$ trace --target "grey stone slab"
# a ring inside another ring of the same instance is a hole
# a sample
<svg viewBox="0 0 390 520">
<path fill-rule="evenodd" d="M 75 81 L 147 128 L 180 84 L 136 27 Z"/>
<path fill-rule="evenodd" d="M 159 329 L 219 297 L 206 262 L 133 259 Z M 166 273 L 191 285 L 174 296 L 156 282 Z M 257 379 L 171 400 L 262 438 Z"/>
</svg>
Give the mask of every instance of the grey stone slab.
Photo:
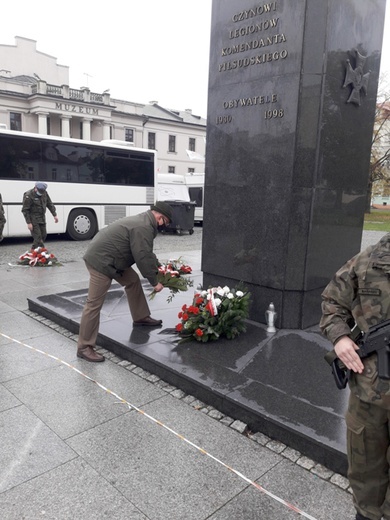
<svg viewBox="0 0 390 520">
<path fill-rule="evenodd" d="M 26 315 L 17 311 L 3 315 L 0 315 L 0 332 L 12 338 L 22 341 L 45 334 L 48 329 L 42 324 Z M 0 346 L 5 342 L 8 344 L 9 340 L 0 336 Z M 25 308 L 27 309 L 27 299 Z"/>
<path fill-rule="evenodd" d="M 239 479 L 230 471 L 217 464 L 208 457 L 194 450 L 184 442 L 165 429 L 151 422 L 137 412 L 132 412 L 74 437 L 68 440 L 70 446 L 88 462 L 98 473 L 103 474 L 119 491 L 148 517 L 157 520 L 196 520 L 206 518 L 245 488 L 245 483 Z"/>
<path fill-rule="evenodd" d="M 4 386 L 35 413 L 55 432 L 64 439 L 100 424 L 119 415 L 127 413 L 129 409 L 125 404 L 118 404 L 118 398 L 96 384 L 94 380 L 108 390 L 117 394 L 120 398 L 138 406 L 158 398 L 165 394 L 162 390 L 152 385 L 121 367 L 111 363 L 91 364 L 77 358 L 74 363 L 75 367 L 91 379 L 89 380 L 67 366 L 62 365 L 51 368 L 6 382 Z"/>
<path fill-rule="evenodd" d="M 5 314 L 13 311 L 14 309 L 12 306 L 4 302 L 0 301 L 0 314 Z"/>
<path fill-rule="evenodd" d="M 233 429 L 221 424 L 211 417 L 168 395 L 162 400 L 147 405 L 144 409 L 149 415 L 162 422 L 181 435 L 214 456 L 222 462 L 242 473 L 252 480 L 269 471 L 282 460 L 280 455 L 261 446 Z"/>
<path fill-rule="evenodd" d="M 11 393 L 1 384 L 0 385 L 0 412 L 4 411 L 17 406 L 21 404 L 21 402 Z M 0 362 L 0 368 L 1 366 L 1 360 Z M 0 374 L 1 372 L 1 367 L 0 369 Z"/>
<path fill-rule="evenodd" d="M 106 518 L 110 520 L 147 520 L 146 516 L 142 514 L 139 510 L 111 485 L 107 481 L 103 476 L 97 473 L 80 458 L 78 458 L 5 492 L 0 495 L 0 508 L 3 519 L 12 520 L 35 520 L 39 518 L 62 520 L 78 519 L 99 520 Z"/>
<path fill-rule="evenodd" d="M 21 344 L 16 342 L 10 342 L 5 345 L 0 344 L 0 382 L 4 382 L 10 380 L 58 366 L 59 362 L 49 356 L 54 356 L 65 361 L 70 362 L 74 360 L 76 353 L 76 346 L 74 342 L 44 326 L 47 332 L 46 335 L 28 339 Z M 40 352 L 45 352 L 47 355 Z"/>
<path fill-rule="evenodd" d="M 0 493 L 45 472 L 74 458 L 76 454 L 35 415 L 23 405 L 0 413 Z"/>
<path fill-rule="evenodd" d="M 356 513 L 352 505 L 352 500 L 350 495 L 328 481 L 320 479 L 315 475 L 294 464 L 290 461 L 284 460 L 281 464 L 274 468 L 272 472 L 261 477 L 257 482 L 269 491 L 278 495 L 282 495 L 285 500 L 299 507 L 299 508 L 312 515 L 319 520 L 339 519 L 348 520 L 353 520 Z"/>
<path fill-rule="evenodd" d="M 329 482 L 320 479 L 311 473 L 288 461 L 284 461 L 256 482 L 263 488 L 258 490 L 255 486 L 249 486 L 243 493 L 239 494 L 217 512 L 210 516 L 210 520 L 224 520 L 228 519 L 241 520 L 291 520 L 303 517 L 291 509 L 294 507 L 318 520 L 340 519 L 351 520 L 355 519 L 355 513 L 350 496 L 342 490 Z"/>
</svg>

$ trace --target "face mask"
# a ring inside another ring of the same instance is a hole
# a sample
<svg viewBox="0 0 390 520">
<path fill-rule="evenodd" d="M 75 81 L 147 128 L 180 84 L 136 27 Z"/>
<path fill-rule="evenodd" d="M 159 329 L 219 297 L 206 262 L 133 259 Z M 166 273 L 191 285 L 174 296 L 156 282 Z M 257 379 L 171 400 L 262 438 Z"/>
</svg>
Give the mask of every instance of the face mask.
<svg viewBox="0 0 390 520">
<path fill-rule="evenodd" d="M 42 193 L 38 191 L 36 193 L 40 198 L 42 195 Z"/>
<path fill-rule="evenodd" d="M 165 225 L 161 225 L 157 226 L 158 231 L 164 231 L 166 229 L 166 225 L 164 224 Z"/>
</svg>

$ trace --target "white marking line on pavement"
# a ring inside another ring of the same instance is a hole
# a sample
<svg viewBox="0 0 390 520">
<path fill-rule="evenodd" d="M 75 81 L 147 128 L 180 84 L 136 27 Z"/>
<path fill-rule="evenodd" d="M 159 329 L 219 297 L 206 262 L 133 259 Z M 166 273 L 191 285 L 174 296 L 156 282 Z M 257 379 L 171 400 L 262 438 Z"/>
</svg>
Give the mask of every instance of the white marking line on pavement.
<svg viewBox="0 0 390 520">
<path fill-rule="evenodd" d="M 38 349 L 0 332 L 0 336 L 8 339 L 31 350 L 44 355 L 68 367 L 78 373 L 78 374 L 94 383 L 101 389 L 117 398 L 119 402 L 138 412 L 156 424 L 162 427 L 194 448 L 202 454 L 207 456 L 233 473 L 264 494 L 278 502 L 305 518 L 312 520 L 317 520 L 316 518 L 301 510 L 297 507 L 267 490 L 241 473 L 195 444 L 160 421 L 151 416 L 141 409 L 130 403 L 118 395 L 78 369 L 74 366 L 59 358 L 39 349 Z"/>
</svg>

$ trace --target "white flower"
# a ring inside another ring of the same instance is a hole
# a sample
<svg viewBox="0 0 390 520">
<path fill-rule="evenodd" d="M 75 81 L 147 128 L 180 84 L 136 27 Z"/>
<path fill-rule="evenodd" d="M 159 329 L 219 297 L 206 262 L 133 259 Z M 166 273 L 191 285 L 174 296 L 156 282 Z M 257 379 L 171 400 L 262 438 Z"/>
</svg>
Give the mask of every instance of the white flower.
<svg viewBox="0 0 390 520">
<path fill-rule="evenodd" d="M 224 288 L 223 290 L 221 287 L 218 287 L 216 291 L 216 293 L 220 296 L 224 296 L 225 294 Z"/>
<path fill-rule="evenodd" d="M 230 292 L 230 288 L 227 286 L 226 285 L 223 289 L 224 293 L 227 294 Z"/>
<path fill-rule="evenodd" d="M 201 293 L 201 296 L 204 297 L 207 295 L 207 291 L 205 290 L 204 289 Z"/>
<path fill-rule="evenodd" d="M 229 293 L 226 295 L 228 299 L 233 299 L 234 297 L 235 296 L 231 293 Z"/>
<path fill-rule="evenodd" d="M 244 296 L 244 293 L 242 291 L 238 290 L 236 293 L 236 296 L 239 297 L 239 298 Z"/>
<path fill-rule="evenodd" d="M 216 299 L 215 297 L 214 302 L 217 308 L 218 307 L 219 307 L 221 303 L 221 299 L 217 298 Z"/>
</svg>

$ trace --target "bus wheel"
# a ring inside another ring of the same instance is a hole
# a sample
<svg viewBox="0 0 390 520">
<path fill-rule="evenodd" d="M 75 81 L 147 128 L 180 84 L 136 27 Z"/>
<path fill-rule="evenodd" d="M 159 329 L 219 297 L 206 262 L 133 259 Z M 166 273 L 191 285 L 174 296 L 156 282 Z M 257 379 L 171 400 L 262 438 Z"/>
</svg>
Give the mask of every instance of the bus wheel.
<svg viewBox="0 0 390 520">
<path fill-rule="evenodd" d="M 96 218 L 92 211 L 85 209 L 72 210 L 69 216 L 67 226 L 67 233 L 72 239 L 77 241 L 84 240 L 88 240 L 92 238 L 96 233 L 97 229 L 97 225 Z"/>
</svg>

